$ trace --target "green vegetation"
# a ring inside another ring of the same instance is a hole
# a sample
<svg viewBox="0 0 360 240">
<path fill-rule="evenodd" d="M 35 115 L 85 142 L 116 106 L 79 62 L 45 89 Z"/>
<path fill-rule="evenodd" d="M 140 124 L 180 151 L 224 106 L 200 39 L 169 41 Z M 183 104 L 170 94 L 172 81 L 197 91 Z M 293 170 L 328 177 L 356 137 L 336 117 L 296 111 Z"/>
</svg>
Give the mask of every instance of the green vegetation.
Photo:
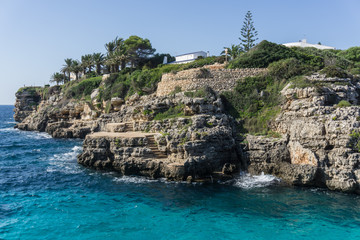
<svg viewBox="0 0 360 240">
<path fill-rule="evenodd" d="M 360 62 L 360 47 L 350 47 L 349 49 L 342 51 L 340 51 L 336 54 L 339 56 L 344 57 L 344 58 L 349 60 L 350 61 L 356 62 Z"/>
<path fill-rule="evenodd" d="M 332 66 L 328 66 L 321 70 L 321 73 L 326 75 L 326 77 L 334 77 L 343 78 L 347 78 L 349 75 L 345 70 L 335 65 L 330 65 Z"/>
<path fill-rule="evenodd" d="M 89 96 L 94 89 L 99 87 L 99 86 L 101 82 L 101 77 L 93 77 L 95 78 L 91 78 L 79 81 L 76 81 L 69 83 L 69 85 L 64 88 L 65 90 L 65 95 L 67 98 L 71 98 L 80 99 L 83 97 Z"/>
<path fill-rule="evenodd" d="M 350 138 L 349 147 L 355 151 L 360 152 L 360 132 L 359 132 L 355 130 L 354 129 L 350 135 Z"/>
<path fill-rule="evenodd" d="M 105 113 L 109 113 L 111 109 L 111 101 L 107 101 L 109 102 L 106 102 L 105 111 Z"/>
<path fill-rule="evenodd" d="M 135 93 L 142 95 L 150 94 L 156 91 L 157 85 L 161 78 L 163 74 L 168 73 L 175 72 L 188 69 L 195 67 L 201 67 L 209 64 L 213 64 L 218 61 L 222 62 L 222 58 L 218 57 L 210 57 L 208 58 L 200 59 L 190 63 L 186 64 L 160 65 L 156 68 L 150 69 L 145 68 L 141 70 L 132 70 L 127 68 L 123 70 L 118 73 L 112 73 L 109 78 L 105 80 L 105 84 L 99 88 L 100 92 L 98 96 L 98 101 L 104 100 L 108 100 L 115 97 L 125 98 L 134 94 Z M 174 93 L 181 91 L 180 89 L 175 89 Z M 203 72 L 207 73 L 207 68 Z"/>
<path fill-rule="evenodd" d="M 185 117 L 184 110 L 185 105 L 184 104 L 180 104 L 174 107 L 170 107 L 167 111 L 161 113 L 157 113 L 154 117 L 154 120 L 162 120 L 167 119 L 181 117 Z"/>
<path fill-rule="evenodd" d="M 308 72 L 310 67 L 302 63 L 298 60 L 294 58 L 289 58 L 287 59 L 283 59 L 276 62 L 271 63 L 268 67 L 268 74 L 272 76 L 277 79 L 289 79 L 295 76 L 297 76 L 305 73 Z"/>
<path fill-rule="evenodd" d="M 263 68 L 268 67 L 270 63 L 278 61 L 283 59 L 294 58 L 299 60 L 304 63 L 314 67 L 315 68 L 319 68 L 323 67 L 324 63 L 322 58 L 314 55 L 308 55 L 297 50 L 297 48 L 289 48 L 284 46 L 269 42 L 265 40 L 257 45 L 249 51 L 241 55 L 237 58 L 231 61 L 228 66 L 230 68 Z"/>
<path fill-rule="evenodd" d="M 39 94 L 40 91 L 42 91 L 42 87 L 23 87 L 19 89 L 18 88 L 17 94 L 22 94 L 20 93 L 26 92 L 31 95 L 34 95 Z"/>
<path fill-rule="evenodd" d="M 221 53 L 221 55 L 225 55 L 224 54 L 230 57 L 230 59 L 234 59 L 238 57 L 239 56 L 241 56 L 239 55 L 245 51 L 240 47 L 242 46 L 238 45 L 232 44 L 231 47 L 224 47 L 224 49 Z"/>
<path fill-rule="evenodd" d="M 213 90 L 210 87 L 206 86 L 204 87 L 199 89 L 195 91 L 189 91 L 184 93 L 185 95 L 185 96 L 193 98 L 204 98 L 206 99 L 214 95 L 215 94 Z"/>
<path fill-rule="evenodd" d="M 178 93 L 182 92 L 182 88 L 179 86 L 175 86 L 175 89 L 168 95 L 176 95 L 174 94 Z"/>
<path fill-rule="evenodd" d="M 299 88 L 304 89 L 302 88 L 312 87 L 316 86 L 317 83 L 315 83 L 309 80 L 303 76 L 296 76 L 290 79 L 290 80 L 292 84 L 291 84 L 290 88 Z"/>
<path fill-rule="evenodd" d="M 268 75 L 266 76 L 250 77 L 244 79 L 244 81 L 239 81 L 237 85 L 233 91 L 224 92 L 221 96 L 225 104 L 226 111 L 234 117 L 240 119 L 242 122 L 242 132 L 257 133 L 265 134 L 266 135 L 269 130 L 268 123 L 278 114 L 280 110 L 279 106 L 282 101 L 280 91 L 287 82 L 276 80 Z"/>
<path fill-rule="evenodd" d="M 351 106 L 351 102 L 350 104 L 349 102 L 345 100 L 341 100 L 337 105 L 337 107 L 341 108 L 344 107 L 350 107 Z"/>
<path fill-rule="evenodd" d="M 347 59 L 341 56 L 340 54 L 333 50 L 321 50 L 313 48 L 300 48 L 296 47 L 290 48 L 284 46 L 269 42 L 265 40 L 257 45 L 246 53 L 242 54 L 237 58 L 231 61 L 228 66 L 230 68 L 263 68 L 268 67 L 270 63 L 278 61 L 283 59 L 294 58 L 298 60 L 303 64 L 308 66 L 313 70 L 317 70 L 321 69 L 325 66 L 333 65 L 337 65 L 342 68 L 346 68 L 351 67 L 353 63 Z"/>
<path fill-rule="evenodd" d="M 238 39 L 241 41 L 240 44 L 241 48 L 246 52 L 248 52 L 251 48 L 255 46 L 255 41 L 258 40 L 257 36 L 258 34 L 256 30 L 255 29 L 254 24 L 252 18 L 252 13 L 249 11 L 248 11 L 245 16 L 244 23 L 243 21 L 243 26 L 241 30 L 241 37 Z"/>
</svg>

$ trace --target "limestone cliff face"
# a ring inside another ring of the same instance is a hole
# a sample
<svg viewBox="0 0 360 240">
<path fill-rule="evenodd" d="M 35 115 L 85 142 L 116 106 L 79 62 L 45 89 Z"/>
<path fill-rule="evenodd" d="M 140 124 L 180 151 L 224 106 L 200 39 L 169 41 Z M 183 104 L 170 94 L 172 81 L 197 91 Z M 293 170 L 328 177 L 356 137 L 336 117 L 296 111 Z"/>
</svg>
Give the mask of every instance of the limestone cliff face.
<svg viewBox="0 0 360 240">
<path fill-rule="evenodd" d="M 282 134 L 283 139 L 270 139 L 262 137 L 247 136 L 247 156 L 249 163 L 249 171 L 253 173 L 265 172 L 276 175 L 293 184 L 306 185 L 325 186 L 332 190 L 339 190 L 349 192 L 359 192 L 360 176 L 360 153 L 351 147 L 351 142 L 355 140 L 349 135 L 354 131 L 358 131 L 360 124 L 360 107 L 356 106 L 359 102 L 359 94 L 360 86 L 358 82 L 350 79 L 332 79 L 316 76 L 309 79 L 318 83 L 314 86 L 305 88 L 291 88 L 289 84 L 282 92 L 286 100 L 281 113 L 272 124 L 273 130 Z M 337 105 L 342 99 L 349 102 L 353 105 L 349 107 L 338 107 Z"/>
<path fill-rule="evenodd" d="M 30 87 L 32 88 L 24 88 L 19 90 L 15 95 L 16 95 L 15 109 L 14 117 L 15 121 L 20 122 L 22 121 L 34 111 L 35 111 L 37 106 L 41 100 L 41 96 L 37 93 L 34 87 Z"/>
<path fill-rule="evenodd" d="M 78 162 L 85 166 L 100 169 L 120 172 L 127 175 L 142 175 L 154 178 L 164 177 L 170 180 L 209 181 L 216 179 L 228 179 L 238 172 L 240 167 L 240 151 L 236 143 L 235 121 L 224 113 L 222 99 L 214 92 L 209 92 L 207 96 L 197 98 L 186 96 L 183 92 L 165 96 L 159 96 L 155 94 L 144 96 L 134 95 L 125 101 L 117 98 L 111 100 L 108 113 L 105 113 L 103 108 L 97 108 L 96 90 L 94 90 L 91 103 L 72 99 L 66 99 L 60 91 L 51 93 L 46 100 L 40 100 L 36 110 L 32 112 L 16 126 L 24 130 L 46 131 L 54 137 L 61 138 L 85 138 L 83 146 L 83 152 L 78 158 Z M 155 117 L 163 114 L 168 114 L 170 118 L 166 117 L 162 120 L 154 120 Z M 171 117 L 171 113 L 176 115 Z"/>
<path fill-rule="evenodd" d="M 45 99 L 35 92 L 18 92 L 17 97 L 15 119 L 20 122 L 17 127 L 24 130 L 46 131 L 54 137 L 67 138 L 84 138 L 83 153 L 79 155 L 78 162 L 84 166 L 106 170 L 116 171 L 129 175 L 143 175 L 153 178 L 164 177 L 171 180 L 199 181 L 230 178 L 242 168 L 253 174 L 267 173 L 275 175 L 287 182 L 295 185 L 327 187 L 332 190 L 360 193 L 360 154 L 354 147 L 359 140 L 349 135 L 360 128 L 360 107 L 357 106 L 360 100 L 360 83 L 351 79 L 331 79 L 318 75 L 308 78 L 314 83 L 305 88 L 293 88 L 290 84 L 281 91 L 284 101 L 281 112 L 271 124 L 272 130 L 281 134 L 282 138 L 272 138 L 248 135 L 240 144 L 236 130 L 236 121 L 224 112 L 222 100 L 215 92 L 208 96 L 199 98 L 190 97 L 182 93 L 161 96 L 155 94 L 144 96 L 134 95 L 127 99 L 114 98 L 107 102 L 96 102 L 98 92 L 96 88 L 91 95 L 91 101 L 85 101 L 65 98 L 59 89 L 53 88 Z M 154 117 L 164 114 L 175 114 L 174 118 L 154 120 Z M 338 107 L 337 104 L 344 99 L 353 105 L 349 107 Z M 180 117 L 176 115 L 175 109 L 181 109 Z"/>
<path fill-rule="evenodd" d="M 189 118 L 168 119 L 163 121 L 137 122 L 131 122 L 124 128 L 116 127 L 116 123 L 110 125 L 112 132 L 101 132 L 88 135 L 85 139 L 84 144 L 84 151 L 79 157 L 79 163 L 90 167 L 94 167 L 98 169 L 113 170 L 120 172 L 126 175 L 142 175 L 154 178 L 162 177 L 172 180 L 204 181 L 209 181 L 220 178 L 231 178 L 231 174 L 235 174 L 238 170 L 240 166 L 239 156 L 233 132 L 232 123 L 228 117 L 221 114 L 217 115 L 196 115 Z M 131 128 L 132 131 L 128 131 L 125 128 Z"/>
</svg>

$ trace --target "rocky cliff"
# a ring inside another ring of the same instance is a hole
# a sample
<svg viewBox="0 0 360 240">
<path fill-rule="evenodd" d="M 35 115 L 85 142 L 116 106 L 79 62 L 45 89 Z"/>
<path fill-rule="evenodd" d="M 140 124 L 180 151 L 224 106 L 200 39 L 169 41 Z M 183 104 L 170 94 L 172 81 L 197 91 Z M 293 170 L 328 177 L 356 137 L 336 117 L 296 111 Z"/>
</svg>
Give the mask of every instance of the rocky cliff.
<svg viewBox="0 0 360 240">
<path fill-rule="evenodd" d="M 360 176 L 360 154 L 357 146 L 358 139 L 357 134 L 360 124 L 360 110 L 358 106 L 360 85 L 357 81 L 350 79 L 327 78 L 320 75 L 314 75 L 309 78 L 309 87 L 297 88 L 290 84 L 285 87 L 281 92 L 286 100 L 279 115 L 272 123 L 272 129 L 282 134 L 283 137 L 278 139 L 262 137 L 247 136 L 245 143 L 246 147 L 245 157 L 249 160 L 248 171 L 254 174 L 262 172 L 273 174 L 292 184 L 299 185 L 327 187 L 332 190 L 339 190 L 347 192 L 359 192 Z"/>
<path fill-rule="evenodd" d="M 84 138 L 83 153 L 77 158 L 80 164 L 98 169 L 117 171 L 127 175 L 142 175 L 154 178 L 164 177 L 170 180 L 209 181 L 216 179 L 229 179 L 242 168 L 253 174 L 268 173 L 279 177 L 290 184 L 306 186 L 317 186 L 348 192 L 360 192 L 360 163 L 359 142 L 360 109 L 357 105 L 359 101 L 360 84 L 353 79 L 327 78 L 321 75 L 309 76 L 306 85 L 298 86 L 291 82 L 280 92 L 284 99 L 280 113 L 271 123 L 271 129 L 280 134 L 281 138 L 247 135 L 242 140 L 237 131 L 238 122 L 225 112 L 222 100 L 215 91 L 194 89 L 187 93 L 153 94 L 142 96 L 135 94 L 127 99 L 114 98 L 107 102 L 98 102 L 97 97 L 99 93 L 98 88 L 92 92 L 90 100 L 79 100 L 66 98 L 59 87 L 49 90 L 46 98 L 24 91 L 17 94 L 15 117 L 20 123 L 16 127 L 25 130 L 46 131 L 54 137 L 71 138 Z"/>
</svg>

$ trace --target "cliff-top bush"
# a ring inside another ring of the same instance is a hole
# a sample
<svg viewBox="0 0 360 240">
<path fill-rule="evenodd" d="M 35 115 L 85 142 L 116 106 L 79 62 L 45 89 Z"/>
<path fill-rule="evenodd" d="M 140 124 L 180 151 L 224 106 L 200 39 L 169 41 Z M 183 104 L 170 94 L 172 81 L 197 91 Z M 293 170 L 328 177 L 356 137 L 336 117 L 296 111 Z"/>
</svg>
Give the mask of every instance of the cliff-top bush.
<svg viewBox="0 0 360 240">
<path fill-rule="evenodd" d="M 360 132 L 353 130 L 350 135 L 349 147 L 353 150 L 359 152 L 360 152 Z"/>
<path fill-rule="evenodd" d="M 228 68 L 264 68 L 268 67 L 272 63 L 281 60 L 285 59 L 294 58 L 298 60 L 302 63 L 316 70 L 322 69 L 324 66 L 331 65 L 337 65 L 343 68 L 345 68 L 353 64 L 352 62 L 337 54 L 337 52 L 333 50 L 321 50 L 314 48 L 304 48 L 294 47 L 290 48 L 264 40 L 257 45 L 248 52 L 241 55 L 229 63 Z"/>
<path fill-rule="evenodd" d="M 295 76 L 301 75 L 302 74 L 310 70 L 310 67 L 302 63 L 298 60 L 294 58 L 289 58 L 287 59 L 283 59 L 276 62 L 271 63 L 268 68 L 268 74 L 273 77 L 279 79 L 289 79 Z"/>
<path fill-rule="evenodd" d="M 184 93 L 185 95 L 185 96 L 193 98 L 210 98 L 210 97 L 215 95 L 216 93 L 208 86 L 206 86 L 194 91 L 188 91 Z"/>
<path fill-rule="evenodd" d="M 344 107 L 350 107 L 351 105 L 351 103 L 345 100 L 341 100 L 337 105 L 337 107 L 341 107 L 339 108 Z"/>
<path fill-rule="evenodd" d="M 99 77 L 97 77 L 86 79 L 83 80 L 70 82 L 71 84 L 64 86 L 65 95 L 67 98 L 71 98 L 80 99 L 83 97 L 90 95 L 92 91 L 96 88 L 98 88 L 101 82 L 102 78 L 100 75 Z"/>
<path fill-rule="evenodd" d="M 230 68 L 267 68 L 270 63 L 284 59 L 293 57 L 295 55 L 291 49 L 284 46 L 269 42 L 265 40 L 257 45 L 248 52 L 242 54 L 238 57 L 231 61 L 228 66 Z"/>
<path fill-rule="evenodd" d="M 171 107 L 167 110 L 165 112 L 159 113 L 158 113 L 155 115 L 153 120 L 162 120 L 167 119 L 181 117 L 185 117 L 184 110 L 185 105 L 183 104 L 178 104 L 177 106 Z"/>
<path fill-rule="evenodd" d="M 349 77 L 349 74 L 343 69 L 337 66 L 333 65 L 332 66 L 328 66 L 321 70 L 321 73 L 326 75 L 326 77 L 332 77 L 345 78 Z"/>
<path fill-rule="evenodd" d="M 280 92 L 286 83 L 286 82 L 277 80 L 269 76 L 259 76 L 255 77 L 249 77 L 244 79 L 244 81 L 239 81 L 233 91 L 223 92 L 221 96 L 224 103 L 226 112 L 241 121 L 241 132 L 246 133 L 259 134 L 266 135 L 270 129 L 269 124 L 274 117 L 278 114 L 280 109 L 279 106 L 282 102 L 282 98 Z"/>
</svg>

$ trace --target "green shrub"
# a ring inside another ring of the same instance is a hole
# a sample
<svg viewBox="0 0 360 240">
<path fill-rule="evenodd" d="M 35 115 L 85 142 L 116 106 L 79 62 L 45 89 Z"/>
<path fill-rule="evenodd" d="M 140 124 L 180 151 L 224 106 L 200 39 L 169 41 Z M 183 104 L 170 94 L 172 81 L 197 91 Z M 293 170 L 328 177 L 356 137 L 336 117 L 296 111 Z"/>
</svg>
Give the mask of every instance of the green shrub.
<svg viewBox="0 0 360 240">
<path fill-rule="evenodd" d="M 109 102 L 106 102 L 105 113 L 110 113 L 111 107 L 111 101 L 107 101 Z"/>
<path fill-rule="evenodd" d="M 308 71 L 309 67 L 307 67 L 298 60 L 294 58 L 289 58 L 287 59 L 283 59 L 276 62 L 271 63 L 268 68 L 268 74 L 273 77 L 279 79 L 288 79 L 295 76 L 301 75 L 305 72 Z"/>
<path fill-rule="evenodd" d="M 280 92 L 286 83 L 287 82 L 275 80 L 269 76 L 260 76 L 256 77 L 251 77 L 247 78 L 243 81 L 239 81 L 233 91 L 224 92 L 220 95 L 223 100 L 226 112 L 236 118 L 239 119 L 242 124 L 240 127 L 243 133 L 249 132 L 255 134 L 257 133 L 266 135 L 270 129 L 269 124 L 272 120 L 280 111 L 279 105 L 282 103 L 282 98 Z"/>
<path fill-rule="evenodd" d="M 199 78 L 206 78 L 210 76 L 211 75 L 209 69 L 205 68 L 200 68 L 199 71 L 200 71 L 198 75 L 196 76 Z"/>
<path fill-rule="evenodd" d="M 100 83 L 101 83 L 102 77 L 101 76 L 82 80 L 78 81 L 74 81 L 70 82 L 73 84 L 70 84 L 64 88 L 65 92 L 65 96 L 68 98 L 72 98 L 79 99 L 86 96 L 90 95 L 93 90 L 99 87 Z"/>
<path fill-rule="evenodd" d="M 321 73 L 326 75 L 326 77 L 332 77 L 345 78 L 349 77 L 349 74 L 343 69 L 339 67 L 332 65 L 333 66 L 328 66 L 321 70 Z"/>
<path fill-rule="evenodd" d="M 160 120 L 174 118 L 181 117 L 185 117 L 184 110 L 185 105 L 184 104 L 180 104 L 174 107 L 170 107 L 167 111 L 160 113 L 158 113 L 154 116 L 154 120 Z"/>
<path fill-rule="evenodd" d="M 313 81 L 308 80 L 306 77 L 302 76 L 297 76 L 290 79 L 291 83 L 290 89 L 291 88 L 299 88 L 304 89 L 302 88 L 312 87 L 316 86 L 316 83 Z"/>
<path fill-rule="evenodd" d="M 360 67 L 355 67 L 350 69 L 350 74 L 355 75 L 360 75 Z"/>
<path fill-rule="evenodd" d="M 346 50 L 340 51 L 337 54 L 337 55 L 345 58 L 353 62 L 360 62 L 360 47 L 356 46 L 354 47 L 352 47 Z"/>
<path fill-rule="evenodd" d="M 268 67 L 272 63 L 281 60 L 290 58 L 294 58 L 313 69 L 319 70 L 328 65 L 337 65 L 341 67 L 345 68 L 353 64 L 348 60 L 341 56 L 337 55 L 336 51 L 325 50 L 321 50 L 313 48 L 303 48 L 295 47 L 289 48 L 282 45 L 277 44 L 269 42 L 264 40 L 257 45 L 248 52 L 241 55 L 229 63 L 228 68 L 264 68 Z"/>
<path fill-rule="evenodd" d="M 210 98 L 210 97 L 215 95 L 215 93 L 209 86 L 205 86 L 195 91 L 189 91 L 184 93 L 185 95 L 185 96 L 193 98 Z"/>
<path fill-rule="evenodd" d="M 182 92 L 182 88 L 179 86 L 175 86 L 175 89 L 169 94 L 172 95 L 176 95 L 174 94 L 178 93 Z"/>
<path fill-rule="evenodd" d="M 351 105 L 351 103 L 345 100 L 341 100 L 337 105 L 337 107 L 341 108 L 344 107 L 350 107 Z"/>
<path fill-rule="evenodd" d="M 228 68 L 267 68 L 270 63 L 284 59 L 294 57 L 295 55 L 292 50 L 284 46 L 269 42 L 265 40 L 257 45 L 248 52 L 242 54 L 235 59 L 229 62 Z"/>
<path fill-rule="evenodd" d="M 308 56 L 316 56 L 321 59 L 322 59 L 323 65 L 324 66 L 336 65 L 342 68 L 346 68 L 352 65 L 352 62 L 338 54 L 338 50 L 327 49 L 323 50 L 311 47 L 302 48 L 300 47 L 293 47 L 292 49 L 297 52 Z"/>
<path fill-rule="evenodd" d="M 34 95 L 38 95 L 40 91 L 41 93 L 42 89 L 41 87 L 23 87 L 19 89 L 18 88 L 17 94 L 24 93 L 22 92 L 27 92 L 28 94 L 32 96 Z"/>
<path fill-rule="evenodd" d="M 359 152 L 360 152 L 360 132 L 353 130 L 351 134 L 350 135 L 349 147 L 353 150 Z"/>
</svg>

